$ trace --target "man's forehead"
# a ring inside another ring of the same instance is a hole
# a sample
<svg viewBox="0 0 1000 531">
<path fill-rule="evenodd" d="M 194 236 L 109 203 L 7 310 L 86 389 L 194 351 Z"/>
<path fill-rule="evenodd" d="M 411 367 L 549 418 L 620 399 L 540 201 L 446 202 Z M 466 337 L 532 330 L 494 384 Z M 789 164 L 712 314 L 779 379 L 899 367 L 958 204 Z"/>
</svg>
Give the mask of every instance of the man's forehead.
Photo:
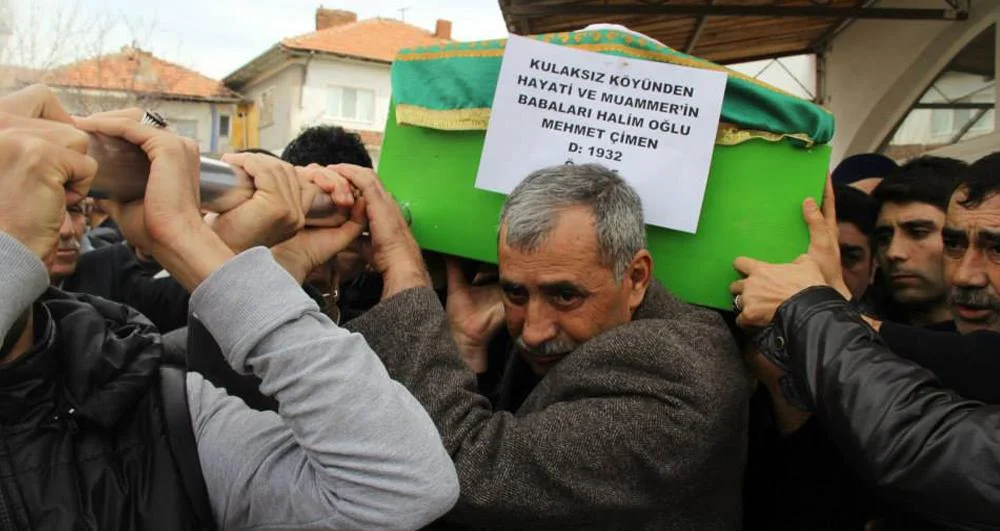
<svg viewBox="0 0 1000 531">
<path fill-rule="evenodd" d="M 985 230 L 991 232 L 1000 232 L 1000 194 L 989 197 L 977 205 L 967 207 L 960 204 L 966 197 L 964 191 L 960 190 L 953 195 L 949 205 L 947 217 L 947 225 L 954 229 L 969 229 L 973 228 Z"/>
<path fill-rule="evenodd" d="M 848 244 L 863 243 L 867 245 L 869 237 L 860 230 L 857 225 L 852 222 L 844 221 L 838 223 L 838 238 L 842 244 L 846 243 Z"/>
<path fill-rule="evenodd" d="M 528 251 L 510 247 L 501 242 L 498 263 L 501 280 L 517 283 L 546 284 L 561 282 L 578 283 L 582 277 L 587 276 L 596 269 L 602 269 L 606 266 L 601 264 L 596 253 L 574 253 L 562 252 L 559 248 L 543 244 L 534 250 Z"/>
<path fill-rule="evenodd" d="M 922 221 L 935 221 L 945 217 L 945 213 L 934 205 L 928 203 L 916 202 L 901 203 L 887 202 L 880 208 L 877 221 L 877 224 L 882 225 L 892 224 L 897 225 L 913 222 Z"/>
</svg>

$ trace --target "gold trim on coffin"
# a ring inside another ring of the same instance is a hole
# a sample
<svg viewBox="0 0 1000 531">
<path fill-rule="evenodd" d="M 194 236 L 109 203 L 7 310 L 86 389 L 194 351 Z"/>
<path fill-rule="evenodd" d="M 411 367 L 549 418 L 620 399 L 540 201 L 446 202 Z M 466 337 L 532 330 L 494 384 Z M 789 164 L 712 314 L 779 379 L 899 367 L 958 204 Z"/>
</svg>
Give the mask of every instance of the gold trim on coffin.
<svg viewBox="0 0 1000 531">
<path fill-rule="evenodd" d="M 401 105 L 396 106 L 397 124 L 402 125 L 410 125 L 440 130 L 454 131 L 467 130 L 485 130 L 488 126 L 491 109 L 487 108 L 477 108 L 446 110 L 434 110 L 411 105 Z M 786 139 L 795 139 L 810 147 L 814 144 L 811 138 L 803 133 L 780 134 L 765 131 L 741 129 L 734 124 L 722 122 L 718 128 L 715 145 L 733 146 L 755 139 L 777 142 Z"/>
<path fill-rule="evenodd" d="M 435 110 L 413 105 L 397 104 L 396 109 L 397 123 L 401 125 L 413 125 L 427 128 L 452 131 L 459 130 L 485 130 L 488 125 L 491 108 L 475 108 L 444 110 Z"/>
<path fill-rule="evenodd" d="M 761 81 L 750 76 L 703 59 L 680 57 L 663 52 L 637 48 L 615 43 L 572 43 L 568 37 L 559 39 L 557 35 L 555 39 L 566 43 L 570 48 L 596 52 L 614 51 L 622 53 L 629 57 L 703 69 L 720 71 L 756 85 L 761 88 L 799 99 L 800 97 Z M 459 49 L 443 51 L 425 51 L 400 54 L 396 56 L 395 61 L 407 62 L 412 61 L 422 61 L 466 57 L 478 58 L 487 57 L 502 57 L 504 53 L 504 48 L 479 50 L 473 49 Z M 830 113 L 828 109 L 818 106 L 825 112 Z M 547 38 L 544 42 L 552 42 Z"/>
</svg>

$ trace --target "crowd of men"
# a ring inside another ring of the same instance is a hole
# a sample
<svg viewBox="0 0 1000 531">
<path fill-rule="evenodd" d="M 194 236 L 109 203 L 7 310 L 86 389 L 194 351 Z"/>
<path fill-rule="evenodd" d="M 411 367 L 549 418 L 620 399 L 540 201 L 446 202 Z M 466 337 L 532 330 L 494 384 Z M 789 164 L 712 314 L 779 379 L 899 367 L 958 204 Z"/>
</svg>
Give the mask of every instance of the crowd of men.
<svg viewBox="0 0 1000 531">
<path fill-rule="evenodd" d="M 776 265 L 739 257 L 732 313 L 684 304 L 654 279 L 654 260 L 647 248 L 642 201 L 621 176 L 599 165 L 558 166 L 534 171 L 507 197 L 498 223 L 497 266 L 422 251 L 357 136 L 329 125 L 306 129 L 279 156 L 251 149 L 222 159 L 250 175 L 256 188 L 248 201 L 225 213 L 200 211 L 198 147 L 167 130 L 141 123 L 139 110 L 70 117 L 49 89 L 36 85 L 0 100 L 0 529 L 752 529 L 1000 529 L 1000 417 L 996 347 L 1000 334 L 1000 154 L 967 165 L 955 160 L 923 156 L 900 166 L 878 154 L 852 157 L 836 168 L 821 207 L 811 198 L 802 206 L 811 246 L 795 263 Z M 86 151 L 91 133 L 119 137 L 142 148 L 151 162 L 145 199 L 124 203 L 86 197 L 98 164 Z M 318 194 L 328 195 L 347 221 L 333 227 L 306 224 L 305 212 Z"/>
</svg>

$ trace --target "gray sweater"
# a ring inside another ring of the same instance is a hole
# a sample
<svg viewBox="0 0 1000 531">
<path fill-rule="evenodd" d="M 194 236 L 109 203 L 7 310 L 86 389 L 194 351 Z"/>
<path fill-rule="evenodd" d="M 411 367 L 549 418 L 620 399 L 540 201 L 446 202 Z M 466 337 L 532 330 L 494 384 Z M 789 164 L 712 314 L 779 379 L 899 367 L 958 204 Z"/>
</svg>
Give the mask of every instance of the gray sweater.
<svg viewBox="0 0 1000 531">
<path fill-rule="evenodd" d="M 192 294 L 191 308 L 215 338 L 235 370 L 252 373 L 262 377 L 261 392 L 277 397 L 281 404 L 279 414 L 252 410 L 237 398 L 229 396 L 194 372 L 187 379 L 190 413 L 215 521 L 223 529 L 417 529 L 445 513 L 459 496 L 455 469 L 429 416 L 407 390 L 392 380 L 363 337 L 336 327 L 262 247 L 238 255 L 204 281 Z M 0 235 L 0 341 L 20 314 L 43 292 L 49 281 L 44 265 L 25 247 L 7 234 Z"/>
</svg>

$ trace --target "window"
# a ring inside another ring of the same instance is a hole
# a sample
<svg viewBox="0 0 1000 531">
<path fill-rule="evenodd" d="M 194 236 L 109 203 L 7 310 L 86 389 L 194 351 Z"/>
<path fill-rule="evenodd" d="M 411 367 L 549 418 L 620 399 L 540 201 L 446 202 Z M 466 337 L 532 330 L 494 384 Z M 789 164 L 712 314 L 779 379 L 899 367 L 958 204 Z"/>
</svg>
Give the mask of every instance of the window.
<svg viewBox="0 0 1000 531">
<path fill-rule="evenodd" d="M 194 140 L 198 140 L 198 124 L 197 120 L 172 120 L 168 119 L 167 121 L 177 134 Z"/>
<path fill-rule="evenodd" d="M 272 86 L 261 92 L 258 99 L 258 104 L 260 109 L 259 118 L 259 122 L 260 128 L 274 124 L 274 96 L 275 88 Z"/>
<path fill-rule="evenodd" d="M 224 114 L 219 116 L 219 137 L 230 137 L 230 116 Z"/>
<path fill-rule="evenodd" d="M 367 122 L 374 122 L 374 91 L 365 89 L 332 86 L 328 88 L 327 95 L 326 113 L 328 117 Z"/>
<path fill-rule="evenodd" d="M 931 111 L 931 131 L 934 136 L 938 136 L 951 134 L 954 130 L 954 111 L 945 109 L 935 109 Z"/>
<path fill-rule="evenodd" d="M 954 57 L 914 104 L 886 142 L 882 150 L 887 156 L 900 160 L 906 160 L 936 149 L 993 132 L 995 123 L 994 112 L 997 89 L 995 83 L 996 27 L 991 26 L 974 38 Z"/>
</svg>

